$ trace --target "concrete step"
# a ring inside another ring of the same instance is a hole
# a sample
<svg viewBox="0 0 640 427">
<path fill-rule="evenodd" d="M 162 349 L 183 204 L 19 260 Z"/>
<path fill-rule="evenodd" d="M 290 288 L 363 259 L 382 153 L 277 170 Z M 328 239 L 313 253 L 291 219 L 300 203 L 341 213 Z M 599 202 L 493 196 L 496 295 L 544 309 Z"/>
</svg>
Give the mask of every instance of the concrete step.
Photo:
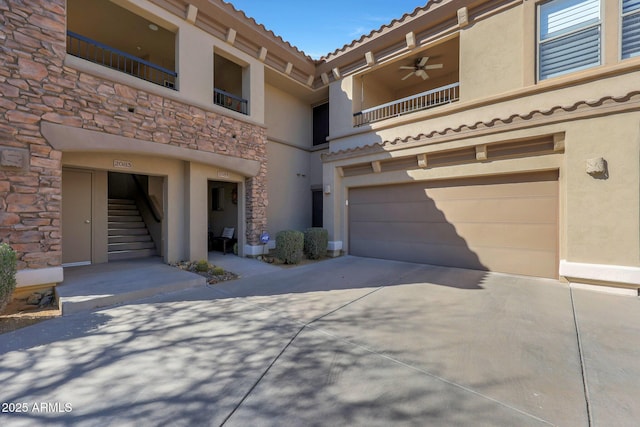
<svg viewBox="0 0 640 427">
<path fill-rule="evenodd" d="M 108 244 L 116 243 L 139 242 L 148 242 L 152 240 L 150 235 L 146 234 L 147 235 L 137 235 L 117 235 L 108 237 Z"/>
<path fill-rule="evenodd" d="M 108 223 L 108 228 L 109 230 L 114 229 L 132 229 L 145 228 L 146 230 L 146 226 L 144 222 L 140 221 L 136 222 L 118 221 L 111 221 L 109 222 Z"/>
<path fill-rule="evenodd" d="M 139 213 L 138 209 L 134 207 L 130 209 L 123 208 L 117 207 L 119 208 L 111 208 L 111 206 L 108 210 L 108 214 L 109 216 L 118 215 L 139 215 Z"/>
<path fill-rule="evenodd" d="M 108 200 L 108 204 L 112 204 L 131 205 L 135 205 L 135 201 L 131 199 L 125 199 L 109 198 Z"/>
<path fill-rule="evenodd" d="M 109 227 L 108 232 L 108 236 L 123 236 L 144 235 L 148 235 L 148 231 L 146 227 L 142 228 L 115 228 Z"/>
<path fill-rule="evenodd" d="M 137 249 L 135 250 L 125 250 L 109 252 L 108 255 L 108 262 L 131 259 L 149 257 L 157 255 L 156 249 Z"/>
<path fill-rule="evenodd" d="M 137 204 L 133 203 L 126 203 L 108 202 L 108 208 L 112 208 L 131 209 L 137 209 Z"/>
<path fill-rule="evenodd" d="M 109 223 L 118 222 L 142 222 L 142 217 L 139 215 L 132 214 L 124 215 L 114 215 L 110 212 L 109 211 L 108 217 L 108 221 Z"/>
<path fill-rule="evenodd" d="M 133 242 L 109 243 L 108 246 L 108 253 L 110 254 L 115 252 L 124 251 L 146 249 L 155 249 L 155 244 L 152 242 L 140 242 L 137 241 Z"/>
<path fill-rule="evenodd" d="M 75 313 L 132 302 L 164 293 L 168 293 L 196 287 L 205 286 L 206 281 L 204 277 L 163 264 L 159 258 L 147 258 L 145 259 L 98 264 L 65 269 L 64 281 L 56 289 L 60 306 L 64 316 Z"/>
</svg>

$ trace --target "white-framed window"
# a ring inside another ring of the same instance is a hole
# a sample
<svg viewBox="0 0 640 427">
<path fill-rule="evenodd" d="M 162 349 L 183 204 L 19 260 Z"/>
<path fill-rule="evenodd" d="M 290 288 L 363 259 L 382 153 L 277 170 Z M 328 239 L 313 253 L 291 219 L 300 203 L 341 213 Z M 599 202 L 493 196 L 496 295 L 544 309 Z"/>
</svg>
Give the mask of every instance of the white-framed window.
<svg viewBox="0 0 640 427">
<path fill-rule="evenodd" d="M 538 6 L 538 80 L 542 80 L 600 65 L 601 61 L 602 41 L 602 33 L 601 4 L 600 0 L 551 0 Z M 636 2 L 640 0 L 631 0 Z"/>
<path fill-rule="evenodd" d="M 640 55 L 640 0 L 622 0 L 621 3 L 622 16 L 621 33 L 621 55 L 622 59 L 625 59 Z"/>
</svg>

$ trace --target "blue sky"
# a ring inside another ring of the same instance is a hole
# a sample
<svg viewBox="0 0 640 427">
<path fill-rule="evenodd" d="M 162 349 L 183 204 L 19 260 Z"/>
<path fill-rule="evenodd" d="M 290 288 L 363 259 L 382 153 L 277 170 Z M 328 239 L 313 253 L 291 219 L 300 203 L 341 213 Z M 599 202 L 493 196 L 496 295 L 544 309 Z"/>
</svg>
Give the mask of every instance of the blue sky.
<svg viewBox="0 0 640 427">
<path fill-rule="evenodd" d="M 426 4 L 426 0 L 326 0 L 320 1 L 298 0 L 226 0 L 264 26 L 313 58 L 317 59 L 384 25 Z"/>
</svg>

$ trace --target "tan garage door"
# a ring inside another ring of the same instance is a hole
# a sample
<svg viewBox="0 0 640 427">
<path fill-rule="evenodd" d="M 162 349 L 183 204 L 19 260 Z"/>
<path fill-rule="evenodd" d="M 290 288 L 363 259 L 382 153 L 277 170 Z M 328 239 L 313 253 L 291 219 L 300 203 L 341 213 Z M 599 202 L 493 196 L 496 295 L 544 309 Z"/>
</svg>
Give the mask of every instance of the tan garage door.
<svg viewBox="0 0 640 427">
<path fill-rule="evenodd" d="M 426 182 L 349 189 L 349 252 L 353 255 L 536 276 L 557 278 L 558 272 L 558 172 L 546 172 L 495 177 Z"/>
</svg>

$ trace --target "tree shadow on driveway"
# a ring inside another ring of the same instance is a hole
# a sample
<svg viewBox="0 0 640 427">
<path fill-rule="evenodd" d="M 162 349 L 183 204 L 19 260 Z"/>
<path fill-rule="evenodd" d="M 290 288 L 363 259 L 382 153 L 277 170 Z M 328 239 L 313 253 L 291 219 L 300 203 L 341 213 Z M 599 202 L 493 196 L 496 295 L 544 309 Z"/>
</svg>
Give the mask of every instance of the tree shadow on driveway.
<svg viewBox="0 0 640 427">
<path fill-rule="evenodd" d="M 12 333 L 0 337 L 1 383 L 0 402 L 27 402 L 29 407 L 40 402 L 70 404 L 73 411 L 63 413 L 31 411 L 24 413 L 3 414 L 3 425 L 185 425 L 218 425 L 228 414 L 299 328 L 296 324 L 271 316 L 266 312 L 249 308 L 239 302 L 202 300 L 197 305 L 192 302 L 139 303 L 81 315 L 74 315 L 41 324 L 37 334 L 52 334 L 28 345 L 11 345 Z M 59 327 L 70 331 L 62 337 L 54 336 Z M 26 327 L 18 333 L 37 333 Z"/>
<path fill-rule="evenodd" d="M 475 270 L 460 269 L 377 259 L 345 256 L 323 262 L 275 272 L 260 276 L 217 284 L 214 288 L 220 294 L 220 298 L 231 298 L 253 296 L 272 296 L 282 294 L 287 294 L 371 288 L 404 284 L 427 284 L 452 287 L 469 290 L 482 289 L 482 283 L 488 272 Z"/>
<path fill-rule="evenodd" d="M 487 309 L 502 328 L 509 328 L 511 309 L 503 304 L 504 294 L 494 293 L 485 272 L 453 271 L 411 264 L 350 258 L 330 263 L 328 272 L 305 267 L 239 282 L 179 292 L 100 311 L 69 316 L 0 336 L 1 389 L 0 398 L 3 402 L 56 402 L 72 404 L 73 412 L 10 414 L 5 425 L 221 425 L 327 425 L 454 424 L 543 425 L 547 414 L 527 410 L 531 405 L 519 393 L 507 405 L 491 397 L 494 389 L 507 389 L 514 384 L 532 384 L 528 368 L 456 383 L 446 378 L 453 366 L 446 356 L 467 350 L 471 358 L 459 360 L 463 372 L 473 360 L 473 342 L 459 333 L 464 329 L 474 332 L 479 340 L 490 335 L 493 324 L 484 324 L 473 316 Z M 541 343 L 524 339 L 514 345 L 523 354 L 538 352 Z M 510 356 L 511 348 L 496 348 L 496 365 Z M 480 302 L 467 314 L 463 308 L 475 299 Z M 539 321 L 532 313 L 522 324 Z M 363 270 L 353 272 L 348 265 L 352 262 Z M 539 306 L 528 301 L 530 314 Z M 565 400 L 565 404 L 574 410 L 573 400 Z M 581 423 L 580 417 L 568 417 L 572 422 Z M 549 372 L 544 377 L 557 377 L 557 373 Z M 546 398 L 554 394 L 543 389 Z M 486 292 L 466 292 L 486 288 Z M 559 320 L 550 316 L 549 323 Z"/>
</svg>

